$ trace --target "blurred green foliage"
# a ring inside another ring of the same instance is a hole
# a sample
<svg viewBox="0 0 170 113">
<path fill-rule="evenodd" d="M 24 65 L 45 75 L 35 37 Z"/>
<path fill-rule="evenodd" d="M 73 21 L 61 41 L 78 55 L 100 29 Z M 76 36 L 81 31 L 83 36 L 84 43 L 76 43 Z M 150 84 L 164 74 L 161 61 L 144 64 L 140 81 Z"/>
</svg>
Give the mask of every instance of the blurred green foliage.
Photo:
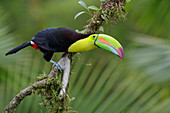
<svg viewBox="0 0 170 113">
<path fill-rule="evenodd" d="M 169 113 L 170 109 L 170 83 L 170 40 L 169 42 L 170 34 L 169 28 L 170 24 L 170 13 L 169 0 L 147 0 L 135 1 L 133 0 L 125 5 L 128 12 L 127 20 L 123 22 L 119 21 L 115 24 L 110 19 L 109 23 L 104 25 L 104 33 L 115 37 L 123 45 L 125 53 L 125 60 L 122 62 L 114 55 L 106 51 L 98 49 L 76 55 L 73 60 L 73 69 L 71 77 L 70 76 L 69 91 L 70 97 L 76 97 L 72 102 L 72 109 L 81 113 L 125 113 Z M 7 51 L 22 43 L 28 41 L 40 30 L 51 27 L 67 27 L 80 30 L 84 29 L 83 26 L 87 25 L 90 18 L 90 15 L 82 15 L 74 21 L 74 16 L 79 12 L 84 10 L 78 3 L 79 0 L 19 0 L 15 1 L 7 0 L 1 0 L 0 9 L 0 72 L 0 111 L 2 112 L 7 103 L 21 90 L 35 81 L 36 76 L 44 72 L 47 73 L 51 70 L 51 64 L 44 61 L 41 53 L 29 47 L 13 55 L 6 57 L 4 55 Z M 48 111 L 39 104 L 41 100 L 38 96 L 32 95 L 24 100 L 17 109 L 17 113 L 38 113 L 42 111 L 44 113 Z M 100 6 L 100 0 L 84 0 L 88 6 L 91 5 Z M 57 61 L 59 60 L 62 53 L 57 53 L 53 59 Z"/>
</svg>

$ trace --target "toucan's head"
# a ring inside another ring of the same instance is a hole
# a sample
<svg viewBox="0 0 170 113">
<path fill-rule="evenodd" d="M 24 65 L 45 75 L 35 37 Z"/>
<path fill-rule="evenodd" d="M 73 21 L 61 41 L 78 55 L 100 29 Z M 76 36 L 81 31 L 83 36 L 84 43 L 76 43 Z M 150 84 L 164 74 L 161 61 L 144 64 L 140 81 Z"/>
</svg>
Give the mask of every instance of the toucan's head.
<svg viewBox="0 0 170 113">
<path fill-rule="evenodd" d="M 74 52 L 87 51 L 93 49 L 97 47 L 104 49 L 113 53 L 120 57 L 121 60 L 123 60 L 124 55 L 123 48 L 119 42 L 115 39 L 112 37 L 108 35 L 102 34 L 93 34 L 91 35 L 86 38 L 79 40 L 74 43 L 68 48 L 68 52 Z"/>
<path fill-rule="evenodd" d="M 95 45 L 100 48 L 104 49 L 113 53 L 120 57 L 121 60 L 123 60 L 124 54 L 123 48 L 119 42 L 115 39 L 112 37 L 108 35 L 102 34 L 93 34 L 89 37 L 94 41 L 94 45 Z"/>
</svg>

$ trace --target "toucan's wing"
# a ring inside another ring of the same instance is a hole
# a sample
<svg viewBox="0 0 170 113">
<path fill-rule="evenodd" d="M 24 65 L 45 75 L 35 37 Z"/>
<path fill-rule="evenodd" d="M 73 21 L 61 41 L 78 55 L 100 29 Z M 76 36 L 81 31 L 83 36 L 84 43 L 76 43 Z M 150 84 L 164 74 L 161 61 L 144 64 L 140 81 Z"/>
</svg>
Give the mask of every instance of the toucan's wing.
<svg viewBox="0 0 170 113">
<path fill-rule="evenodd" d="M 46 50 L 57 52 L 63 52 L 67 51 L 67 49 L 70 45 L 72 42 L 73 44 L 72 40 L 69 40 L 69 36 L 70 38 L 72 34 L 74 34 L 75 31 L 71 30 L 67 28 L 50 28 L 43 30 L 37 33 L 33 39 L 32 37 L 32 41 L 37 44 L 40 48 L 42 48 Z"/>
<path fill-rule="evenodd" d="M 61 28 L 49 28 L 41 31 L 36 34 L 35 37 L 31 40 L 35 43 L 41 48 L 43 48 L 43 49 L 55 52 L 66 52 L 70 45 L 77 41 L 78 40 L 86 37 L 90 34 L 82 34 L 78 33 L 71 29 L 63 27 L 59 27 Z"/>
</svg>

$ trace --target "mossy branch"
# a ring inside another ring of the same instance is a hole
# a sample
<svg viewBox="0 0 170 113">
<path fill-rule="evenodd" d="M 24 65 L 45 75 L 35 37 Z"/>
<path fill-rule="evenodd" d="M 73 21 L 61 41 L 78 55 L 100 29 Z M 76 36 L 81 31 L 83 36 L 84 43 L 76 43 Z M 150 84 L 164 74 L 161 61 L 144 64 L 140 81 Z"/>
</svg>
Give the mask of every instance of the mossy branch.
<svg viewBox="0 0 170 113">
<path fill-rule="evenodd" d="M 62 57 L 58 63 L 63 69 L 63 73 L 60 73 L 57 68 L 58 67 L 54 67 L 49 74 L 49 75 L 42 78 L 30 86 L 26 88 L 17 94 L 12 100 L 5 108 L 5 113 L 14 113 L 17 107 L 24 98 L 32 94 L 32 93 L 36 93 L 46 100 L 48 102 L 43 101 L 42 104 L 43 105 L 45 106 L 53 112 L 57 113 L 60 112 L 69 112 L 68 106 L 69 100 L 69 98 L 66 93 L 66 88 L 67 86 L 70 73 L 70 69 L 72 57 L 74 56 L 74 53 L 64 53 Z M 88 25 L 86 26 L 85 33 L 94 33 L 106 22 L 110 19 L 112 18 L 116 21 L 118 19 L 125 18 L 126 16 L 124 8 L 125 4 L 125 0 L 106 0 L 106 2 L 101 4 L 100 10 L 95 12 L 94 11 L 94 15 Z M 63 75 L 62 81 L 61 83 L 61 79 L 57 76 L 62 75 Z M 63 99 L 62 97 L 63 95 L 64 97 Z M 48 104 L 48 108 L 47 106 Z"/>
<path fill-rule="evenodd" d="M 62 87 L 61 88 L 61 83 L 59 79 L 56 79 L 56 73 L 57 75 L 61 74 L 57 67 L 54 67 L 51 71 L 48 76 L 39 77 L 37 82 L 36 82 L 30 86 L 26 88 L 17 94 L 12 100 L 5 108 L 5 113 L 11 113 L 15 112 L 15 111 L 17 107 L 23 99 L 27 96 L 31 95 L 33 93 L 37 93 L 38 95 L 42 95 L 44 96 L 49 94 L 43 94 L 45 93 L 41 90 L 45 90 L 43 89 L 47 90 L 45 92 L 47 93 L 52 86 L 54 90 L 54 91 L 58 91 L 59 92 Z M 64 70 L 63 71 L 64 73 L 65 69 L 70 68 L 70 65 L 69 67 L 65 67 L 65 64 L 68 63 L 68 59 L 70 62 L 72 57 L 72 54 L 68 53 L 64 53 L 62 57 L 58 63 Z M 68 75 L 70 74 L 68 71 Z M 62 100 L 61 101 L 62 103 Z"/>
<path fill-rule="evenodd" d="M 103 27 L 104 22 L 108 22 L 109 20 L 114 19 L 115 23 L 118 19 L 126 19 L 126 13 L 124 8 L 125 4 L 125 1 L 127 0 L 105 0 L 107 1 L 100 6 L 100 10 L 95 12 L 94 11 L 94 16 L 92 17 L 90 22 L 87 26 L 86 31 L 85 29 L 85 33 L 95 33 L 102 25 Z"/>
</svg>

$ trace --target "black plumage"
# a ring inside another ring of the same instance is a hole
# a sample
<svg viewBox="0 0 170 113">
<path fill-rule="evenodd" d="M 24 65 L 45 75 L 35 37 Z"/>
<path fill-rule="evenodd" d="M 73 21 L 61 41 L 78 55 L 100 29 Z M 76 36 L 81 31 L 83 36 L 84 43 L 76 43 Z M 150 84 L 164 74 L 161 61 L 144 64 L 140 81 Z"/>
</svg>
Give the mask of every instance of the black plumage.
<svg viewBox="0 0 170 113">
<path fill-rule="evenodd" d="M 56 52 L 66 52 L 70 45 L 79 40 L 85 38 L 89 36 L 91 34 L 84 34 L 78 33 L 71 29 L 63 27 L 59 27 L 61 28 L 51 28 L 45 29 L 39 32 L 33 37 L 31 41 L 32 41 L 37 45 L 40 50 L 40 51 L 44 53 L 44 58 L 46 61 L 50 61 L 55 51 Z M 19 50 L 17 49 L 19 46 L 13 49 L 14 53 L 25 47 L 26 46 L 20 45 L 20 49 Z M 6 55 L 7 55 L 10 53 L 8 52 Z M 11 52 L 10 54 L 12 54 Z"/>
<path fill-rule="evenodd" d="M 7 55 L 15 53 L 24 48 L 32 44 L 30 43 L 32 42 L 27 42 L 25 43 L 24 43 L 17 47 L 11 50 L 7 53 L 4 55 L 8 56 Z"/>
</svg>

